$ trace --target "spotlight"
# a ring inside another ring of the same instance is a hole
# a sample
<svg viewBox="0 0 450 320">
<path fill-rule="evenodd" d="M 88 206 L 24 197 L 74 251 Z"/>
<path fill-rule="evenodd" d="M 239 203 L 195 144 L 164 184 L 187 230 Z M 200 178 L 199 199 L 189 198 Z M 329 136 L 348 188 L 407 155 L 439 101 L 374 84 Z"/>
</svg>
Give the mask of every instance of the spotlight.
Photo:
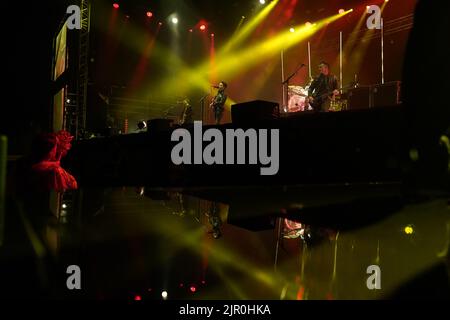
<svg viewBox="0 0 450 320">
<path fill-rule="evenodd" d="M 385 0 L 386 3 L 390 1 L 389 0 Z"/>
<path fill-rule="evenodd" d="M 173 17 L 171 20 L 172 23 L 174 24 L 178 24 L 179 21 L 177 17 Z"/>
<path fill-rule="evenodd" d="M 118 3 L 114 3 L 113 6 L 114 9 L 119 9 L 119 7 L 120 7 Z"/>
<path fill-rule="evenodd" d="M 340 9 L 339 12 L 339 14 L 344 14 L 345 12 L 345 10 L 344 9 Z"/>
<path fill-rule="evenodd" d="M 312 23 L 308 21 L 308 23 L 307 21 L 305 25 L 307 26 L 305 27 L 311 27 L 312 25 Z"/>
<path fill-rule="evenodd" d="M 161 294 L 162 298 L 165 300 L 166 300 L 168 296 L 168 292 L 167 291 L 163 291 Z"/>
<path fill-rule="evenodd" d="M 72 103 L 71 102 L 71 101 L 68 97 L 66 100 L 67 105 L 68 104 Z"/>
<path fill-rule="evenodd" d="M 259 0 L 260 4 L 262 4 L 262 5 L 266 3 L 266 1 L 264 0 Z"/>
<path fill-rule="evenodd" d="M 192 33 L 193 31 L 193 29 L 189 29 L 189 32 Z"/>
<path fill-rule="evenodd" d="M 404 230 L 405 234 L 410 235 L 414 234 L 414 227 L 413 225 L 409 225 L 405 227 Z"/>
<path fill-rule="evenodd" d="M 153 13 L 149 11 L 146 13 L 147 17 L 151 18 L 153 15 Z"/>
<path fill-rule="evenodd" d="M 67 204 L 62 204 L 62 208 L 65 209 L 68 207 Z"/>
<path fill-rule="evenodd" d="M 200 25 L 199 29 L 202 31 L 205 31 L 206 30 L 206 26 L 207 25 L 204 24 Z"/>
<path fill-rule="evenodd" d="M 134 298 L 135 301 L 141 301 L 142 299 L 142 297 L 138 295 L 137 294 Z"/>
<path fill-rule="evenodd" d="M 216 35 L 213 33 L 212 32 L 211 37 L 214 37 Z"/>
<path fill-rule="evenodd" d="M 191 292 L 194 293 L 197 291 L 197 290 L 195 286 L 191 286 L 190 289 Z"/>
<path fill-rule="evenodd" d="M 159 26 L 163 26 L 161 25 L 164 23 L 160 22 L 158 24 Z"/>
<path fill-rule="evenodd" d="M 295 31 L 295 28 L 292 27 L 288 30 L 292 33 L 296 32 Z"/>
</svg>

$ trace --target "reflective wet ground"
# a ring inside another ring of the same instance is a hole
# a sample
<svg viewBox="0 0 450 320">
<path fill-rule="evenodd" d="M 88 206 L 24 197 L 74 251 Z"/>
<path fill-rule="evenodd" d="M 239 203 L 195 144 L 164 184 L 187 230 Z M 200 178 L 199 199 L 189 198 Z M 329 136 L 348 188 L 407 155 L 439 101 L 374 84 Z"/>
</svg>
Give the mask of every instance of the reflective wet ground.
<svg viewBox="0 0 450 320">
<path fill-rule="evenodd" d="M 220 190 L 149 190 L 142 188 L 88 189 L 64 196 L 60 220 L 47 216 L 33 216 L 33 209 L 14 201 L 8 211 L 3 245 L 0 249 L 2 265 L 2 295 L 70 299 L 162 299 L 167 293 L 167 299 L 272 299 L 277 300 L 423 298 L 429 297 L 450 298 L 449 274 L 450 214 L 448 195 L 431 192 L 405 197 L 397 185 L 371 185 L 367 186 L 343 186 Z M 81 269 L 81 290 L 68 291 L 66 268 L 75 264 Z"/>
</svg>

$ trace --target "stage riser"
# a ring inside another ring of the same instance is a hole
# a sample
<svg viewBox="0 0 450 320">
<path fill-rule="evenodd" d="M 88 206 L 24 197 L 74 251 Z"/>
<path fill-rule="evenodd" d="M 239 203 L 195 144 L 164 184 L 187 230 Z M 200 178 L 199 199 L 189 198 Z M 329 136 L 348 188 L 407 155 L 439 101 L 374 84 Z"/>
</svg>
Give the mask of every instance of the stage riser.
<svg viewBox="0 0 450 320">
<path fill-rule="evenodd" d="M 398 181 L 402 179 L 402 167 L 408 160 L 408 138 L 402 108 L 386 108 L 382 109 L 320 114 L 310 114 L 259 123 L 258 128 L 275 128 L 280 130 L 279 173 L 272 176 L 261 176 L 260 169 L 262 165 L 174 165 L 171 160 L 171 152 L 176 143 L 171 141 L 172 130 L 144 133 L 81 141 L 75 145 L 68 158 L 67 163 L 82 185 L 115 186 L 128 185 L 133 186 L 178 187 L 232 186 L 288 184 L 347 183 L 355 182 Z M 214 127 L 225 133 L 226 129 L 239 128 L 232 125 Z M 204 131 L 214 126 L 202 128 Z"/>
</svg>

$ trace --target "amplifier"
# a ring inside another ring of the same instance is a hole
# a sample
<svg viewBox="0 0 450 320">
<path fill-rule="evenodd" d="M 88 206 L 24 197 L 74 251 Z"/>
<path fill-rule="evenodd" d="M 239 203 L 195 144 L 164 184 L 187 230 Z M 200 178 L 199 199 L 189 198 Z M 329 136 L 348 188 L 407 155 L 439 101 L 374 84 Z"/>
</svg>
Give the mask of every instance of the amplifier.
<svg viewBox="0 0 450 320">
<path fill-rule="evenodd" d="M 372 107 L 371 88 L 370 86 L 361 86 L 359 87 L 353 88 L 349 90 L 348 89 L 347 97 L 348 101 L 348 105 L 347 109 L 350 110 L 366 109 Z"/>
<path fill-rule="evenodd" d="M 401 103 L 400 98 L 401 81 L 395 81 L 395 82 L 391 82 L 383 84 L 380 84 L 372 86 L 373 107 L 383 107 L 397 105 Z"/>
</svg>

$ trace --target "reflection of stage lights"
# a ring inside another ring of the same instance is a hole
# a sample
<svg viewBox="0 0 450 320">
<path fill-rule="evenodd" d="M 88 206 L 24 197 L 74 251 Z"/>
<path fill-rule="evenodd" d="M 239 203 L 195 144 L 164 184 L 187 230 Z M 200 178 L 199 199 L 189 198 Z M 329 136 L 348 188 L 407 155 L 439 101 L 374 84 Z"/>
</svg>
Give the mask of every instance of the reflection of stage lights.
<svg viewBox="0 0 450 320">
<path fill-rule="evenodd" d="M 221 233 L 220 229 L 216 228 L 218 229 L 214 229 L 212 233 L 213 233 L 213 238 L 215 239 L 219 239 L 221 237 Z"/>
<path fill-rule="evenodd" d="M 143 130 L 147 128 L 147 125 L 145 121 L 140 121 L 139 123 L 138 121 L 137 127 L 139 130 Z"/>
<path fill-rule="evenodd" d="M 145 195 L 145 187 L 140 187 L 136 189 L 136 193 L 140 196 L 141 196 L 141 197 Z"/>
</svg>

